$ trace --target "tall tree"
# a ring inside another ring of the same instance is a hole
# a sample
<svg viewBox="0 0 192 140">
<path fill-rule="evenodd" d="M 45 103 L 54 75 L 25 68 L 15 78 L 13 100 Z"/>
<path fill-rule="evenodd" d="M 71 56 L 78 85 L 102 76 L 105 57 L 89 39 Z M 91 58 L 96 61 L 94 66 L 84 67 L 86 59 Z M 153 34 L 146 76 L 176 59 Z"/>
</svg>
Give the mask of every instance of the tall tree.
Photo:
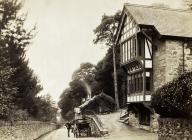
<svg viewBox="0 0 192 140">
<path fill-rule="evenodd" d="M 95 91 L 94 87 L 96 83 L 95 76 L 96 70 L 94 65 L 88 62 L 86 63 L 84 63 L 80 64 L 80 68 L 75 71 L 72 76 L 72 80 L 74 81 L 75 80 L 79 80 L 83 82 L 80 84 L 84 84 L 84 86 L 87 90 L 87 93 L 89 97 L 94 95 L 94 91 Z"/>
<path fill-rule="evenodd" d="M 52 100 L 50 95 L 48 93 L 47 95 L 41 96 L 36 98 L 35 100 L 37 109 L 36 118 L 39 118 L 37 119 L 43 121 L 56 122 L 56 118 L 57 108 L 53 107 L 55 106 L 55 104 Z"/>
<path fill-rule="evenodd" d="M 16 95 L 17 91 L 17 87 L 13 86 L 13 81 L 12 83 L 11 77 L 15 71 L 15 69 L 11 67 L 9 53 L 8 54 L 9 49 L 8 45 L 5 43 L 4 39 L 6 35 L 4 32 L 5 27 L 7 24 L 9 19 L 13 18 L 14 13 L 19 9 L 17 8 L 21 6 L 20 5 L 16 5 L 15 7 L 10 6 L 11 2 L 3 0 L 0 2 L 1 11 L 0 9 L 0 16 L 2 16 L 0 23 L 0 119 L 9 119 L 11 114 L 9 113 L 18 105 L 14 104 L 14 96 Z M 12 16 L 7 16 L 10 14 L 12 14 Z"/>
<path fill-rule="evenodd" d="M 58 104 L 58 105 L 61 110 L 61 114 L 63 118 L 68 120 L 73 117 L 74 117 L 74 108 L 82 104 L 82 99 L 86 98 L 91 92 L 92 85 L 94 84 L 95 80 L 95 67 L 93 64 L 86 62 L 88 63 L 82 63 L 79 68 L 75 71 L 74 72 L 72 76 L 72 80 L 69 84 L 70 87 L 64 90 L 61 96 L 60 95 L 60 100 Z"/>
<path fill-rule="evenodd" d="M 74 112 L 73 112 L 75 105 L 75 101 L 71 93 L 71 89 L 69 88 L 68 88 L 64 90 L 60 97 L 60 102 L 59 100 L 58 105 L 61 110 L 61 115 L 63 119 L 67 120 L 71 120 L 74 116 Z"/>
<path fill-rule="evenodd" d="M 8 58 L 6 56 L 5 58 L 6 50 L 1 44 L 0 47 L 0 119 L 7 119 L 9 117 L 9 113 L 11 109 L 16 105 L 14 103 L 13 105 L 14 98 L 13 98 L 14 96 L 17 92 L 17 88 L 13 86 L 13 84 L 10 78 L 14 71 L 15 70 L 10 67 L 10 62 Z"/>
<path fill-rule="evenodd" d="M 115 95 L 116 109 L 119 109 L 118 89 L 117 80 L 116 62 L 115 47 L 115 33 L 118 26 L 118 24 L 120 20 L 120 11 L 119 11 L 114 14 L 115 15 L 109 16 L 104 14 L 101 20 L 101 23 L 98 25 L 94 31 L 96 37 L 94 41 L 95 45 L 96 44 L 100 42 L 104 43 L 108 46 L 112 48 L 113 56 L 113 63 L 114 75 L 113 73 L 114 79 L 114 89 Z"/>
<path fill-rule="evenodd" d="M 17 92 L 14 96 L 14 103 L 18 105 L 21 109 L 27 109 L 29 113 L 33 114 L 33 112 L 35 112 L 33 107 L 35 103 L 34 99 L 37 94 L 42 88 L 37 77 L 38 76 L 35 76 L 33 71 L 28 65 L 28 61 L 26 58 L 26 51 L 34 36 L 35 30 L 35 26 L 32 30 L 28 30 L 25 28 L 25 24 L 26 16 L 24 15 L 19 15 L 19 11 L 22 7 L 22 3 L 17 0 L 3 0 L 0 2 L 0 6 L 2 9 L 3 13 L 3 17 L 1 23 L 1 33 L 0 44 L 6 51 L 5 57 L 9 60 L 9 66 L 14 70 L 11 75 L 10 78 L 13 84 L 13 86 L 17 88 Z"/>
<path fill-rule="evenodd" d="M 81 64 L 79 69 L 77 69 L 74 73 L 73 71 L 72 80 L 81 80 L 87 82 L 89 84 L 90 84 L 94 81 L 95 75 L 95 66 L 92 64 L 88 62 L 87 63 L 83 63 Z"/>
</svg>

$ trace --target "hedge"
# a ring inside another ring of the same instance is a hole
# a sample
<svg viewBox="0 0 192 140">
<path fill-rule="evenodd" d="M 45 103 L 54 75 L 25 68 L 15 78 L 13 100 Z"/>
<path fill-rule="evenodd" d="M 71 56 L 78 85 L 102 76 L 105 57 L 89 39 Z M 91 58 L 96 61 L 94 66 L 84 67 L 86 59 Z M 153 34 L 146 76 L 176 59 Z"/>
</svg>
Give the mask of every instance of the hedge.
<svg viewBox="0 0 192 140">
<path fill-rule="evenodd" d="M 192 112 L 192 72 L 187 72 L 181 75 L 177 78 L 170 82 L 164 85 L 160 88 L 156 90 L 156 91 L 152 96 L 152 102 L 151 104 L 152 106 L 158 114 L 162 117 L 173 117 L 177 118 L 178 117 L 183 118 L 190 117 Z"/>
</svg>

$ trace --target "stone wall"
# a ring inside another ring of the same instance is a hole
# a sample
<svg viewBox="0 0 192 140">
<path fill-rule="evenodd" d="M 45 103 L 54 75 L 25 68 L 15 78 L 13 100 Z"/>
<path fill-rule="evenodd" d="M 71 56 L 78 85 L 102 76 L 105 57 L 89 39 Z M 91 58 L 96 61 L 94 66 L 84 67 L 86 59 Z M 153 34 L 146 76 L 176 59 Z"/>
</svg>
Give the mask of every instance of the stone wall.
<svg viewBox="0 0 192 140">
<path fill-rule="evenodd" d="M 166 50 L 165 41 L 162 40 L 161 42 L 159 41 L 155 41 L 157 45 L 158 46 L 154 47 L 153 52 L 153 78 L 154 90 L 155 90 L 163 85 L 164 85 L 165 81 L 165 76 L 166 60 Z"/>
<path fill-rule="evenodd" d="M 44 122 L 32 121 L 23 121 L 21 122 L 15 122 L 14 125 L 9 124 L 11 123 L 5 122 L 0 122 L 0 140 L 33 140 L 39 137 L 44 134 L 56 129 L 57 128 L 56 124 L 48 123 Z"/>
<path fill-rule="evenodd" d="M 155 90 L 163 85 L 168 82 L 172 80 L 178 76 L 179 74 L 183 72 L 183 56 L 184 58 L 184 70 L 187 71 L 191 71 L 192 69 L 192 54 L 190 54 L 190 49 L 185 46 L 184 45 L 182 41 L 168 40 L 165 41 L 163 40 L 159 41 L 156 41 L 157 46 L 158 47 L 154 48 L 153 55 L 153 69 L 154 75 L 153 73 L 154 86 L 154 90 Z M 184 51 L 184 55 L 183 54 Z"/>
<path fill-rule="evenodd" d="M 150 117 L 150 126 L 145 125 L 141 125 L 139 122 L 139 115 L 132 112 L 130 112 L 129 115 L 129 125 L 134 127 L 137 128 L 146 130 L 152 132 L 157 133 L 158 129 L 158 122 L 157 118 L 158 120 L 158 115 L 155 113 L 150 115 L 151 119 Z"/>
<path fill-rule="evenodd" d="M 169 82 L 173 80 L 174 78 L 178 77 L 179 73 L 181 74 L 183 70 L 183 42 L 177 41 L 167 40 L 166 43 L 166 60 L 167 64 L 166 65 L 166 69 L 165 76 L 166 78 L 165 82 Z"/>
<path fill-rule="evenodd" d="M 93 120 L 90 120 L 91 134 L 92 136 L 99 137 L 101 136 L 101 133 L 98 127 Z"/>
<path fill-rule="evenodd" d="M 192 120 L 182 119 L 165 118 L 159 118 L 158 121 L 159 121 L 159 125 L 158 138 L 160 140 L 192 140 Z"/>
<path fill-rule="evenodd" d="M 158 132 L 159 125 L 158 122 L 159 115 L 155 113 L 153 114 L 151 114 L 150 128 L 150 131 L 156 133 Z"/>
<path fill-rule="evenodd" d="M 139 128 L 139 119 L 137 115 L 138 114 L 133 113 L 135 112 L 130 111 L 129 114 L 129 125 L 131 126 L 135 126 L 133 127 Z"/>
</svg>

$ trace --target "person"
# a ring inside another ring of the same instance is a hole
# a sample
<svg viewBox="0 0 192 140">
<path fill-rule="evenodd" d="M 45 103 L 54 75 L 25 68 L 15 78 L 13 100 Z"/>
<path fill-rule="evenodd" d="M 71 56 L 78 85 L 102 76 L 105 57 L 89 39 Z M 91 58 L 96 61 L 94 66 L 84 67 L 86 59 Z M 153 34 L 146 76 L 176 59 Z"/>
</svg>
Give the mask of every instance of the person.
<svg viewBox="0 0 192 140">
<path fill-rule="evenodd" d="M 70 137 L 70 135 L 71 123 L 69 122 L 68 121 L 65 125 L 67 129 L 68 133 L 68 137 Z"/>
<path fill-rule="evenodd" d="M 77 127 L 75 123 L 74 122 L 73 129 L 72 127 L 73 131 L 74 137 L 78 137 L 77 134 Z"/>
</svg>

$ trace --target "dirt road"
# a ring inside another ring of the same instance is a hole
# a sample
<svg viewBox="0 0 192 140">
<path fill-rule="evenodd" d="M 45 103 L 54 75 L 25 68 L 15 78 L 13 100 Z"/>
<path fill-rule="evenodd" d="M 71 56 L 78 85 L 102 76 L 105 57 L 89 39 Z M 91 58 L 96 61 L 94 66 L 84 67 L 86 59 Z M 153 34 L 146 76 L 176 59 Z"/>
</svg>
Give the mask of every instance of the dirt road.
<svg viewBox="0 0 192 140">
<path fill-rule="evenodd" d="M 105 126 L 109 131 L 109 135 L 104 137 L 100 137 L 96 138 L 92 137 L 74 138 L 73 134 L 71 132 L 71 137 L 68 137 L 67 134 L 67 129 L 64 127 L 61 128 L 52 132 L 41 139 L 42 140 L 79 140 L 77 139 L 84 140 L 122 140 L 157 140 L 157 134 L 151 133 L 148 132 L 143 130 L 137 129 L 135 129 L 126 125 L 122 123 L 118 122 L 119 114 L 117 111 L 116 113 L 114 113 L 106 115 L 101 115 L 100 117 Z"/>
</svg>

